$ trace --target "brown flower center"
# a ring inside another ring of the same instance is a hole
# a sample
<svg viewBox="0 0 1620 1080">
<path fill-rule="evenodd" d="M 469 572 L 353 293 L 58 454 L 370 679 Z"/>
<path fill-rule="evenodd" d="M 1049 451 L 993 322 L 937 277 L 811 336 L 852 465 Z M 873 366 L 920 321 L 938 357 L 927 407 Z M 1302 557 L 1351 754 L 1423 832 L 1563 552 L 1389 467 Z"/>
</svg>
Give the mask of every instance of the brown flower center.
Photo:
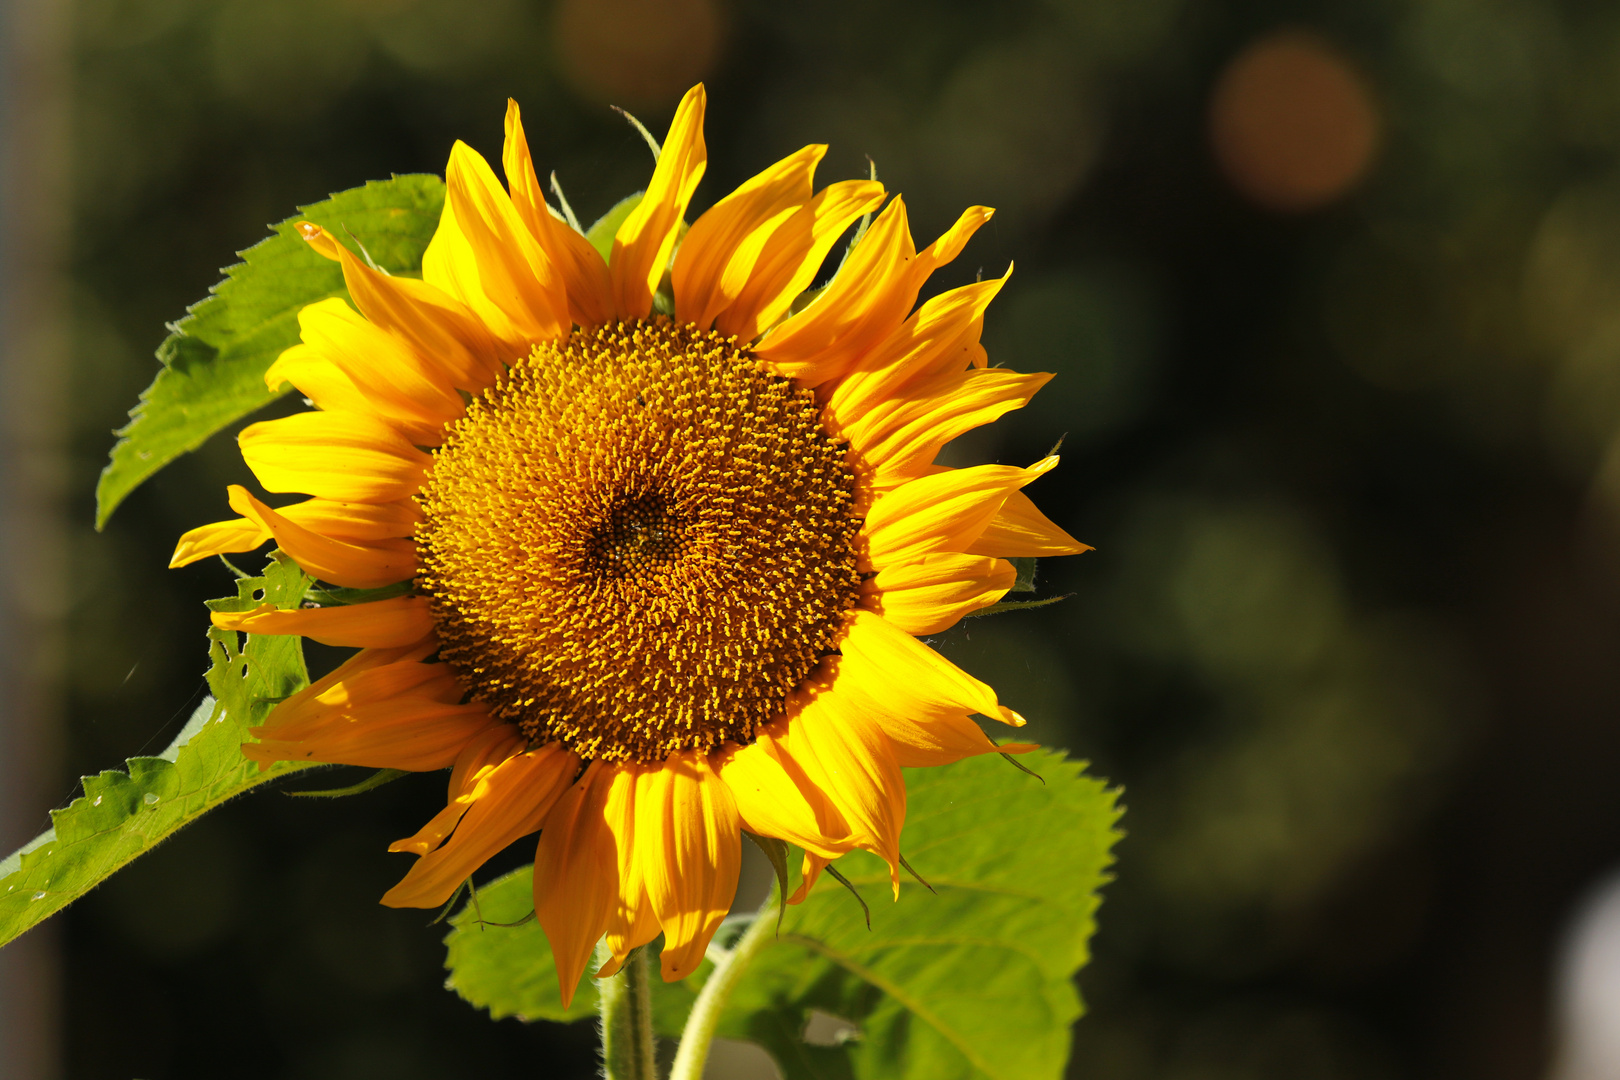
<svg viewBox="0 0 1620 1080">
<path fill-rule="evenodd" d="M 676 751 L 749 741 L 828 651 L 858 593 L 854 476 L 843 445 L 828 437 L 813 393 L 771 373 L 731 339 L 659 319 L 577 331 L 565 345 L 540 345 L 453 423 L 421 496 L 419 588 L 429 596 L 445 658 L 477 698 L 538 742 L 559 740 L 586 758 L 655 762 Z"/>
</svg>

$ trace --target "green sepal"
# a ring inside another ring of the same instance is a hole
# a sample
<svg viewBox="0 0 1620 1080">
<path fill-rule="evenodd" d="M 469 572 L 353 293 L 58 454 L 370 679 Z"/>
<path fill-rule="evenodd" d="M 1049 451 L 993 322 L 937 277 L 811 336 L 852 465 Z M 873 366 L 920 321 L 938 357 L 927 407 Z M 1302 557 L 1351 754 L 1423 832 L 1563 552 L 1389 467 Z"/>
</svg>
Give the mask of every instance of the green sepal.
<svg viewBox="0 0 1620 1080">
<path fill-rule="evenodd" d="M 1034 557 L 1013 557 L 1007 560 L 1013 564 L 1016 574 L 1015 581 L 1009 591 L 1015 593 L 1035 592 L 1035 582 L 1038 560 Z"/>
<path fill-rule="evenodd" d="M 415 582 L 408 580 L 372 589 L 359 589 L 339 587 L 321 583 L 312 586 L 305 597 L 306 601 L 321 607 L 346 606 L 394 598 L 410 594 Z"/>
<path fill-rule="evenodd" d="M 611 208 L 586 231 L 585 236 L 606 262 L 611 260 L 613 242 L 619 228 L 644 198 L 644 192 L 636 192 L 622 199 Z"/>
<path fill-rule="evenodd" d="M 745 831 L 744 835 L 764 853 L 775 872 L 778 889 L 778 915 L 777 924 L 779 932 L 786 909 L 789 892 L 789 874 L 788 859 L 789 849 L 787 843 L 778 838 L 761 836 Z"/>
<path fill-rule="evenodd" d="M 386 768 L 375 771 L 371 776 L 359 782 L 345 787 L 331 789 L 287 791 L 285 794 L 292 797 L 311 798 L 339 798 L 360 794 L 377 788 L 411 774 L 405 770 Z"/>
<path fill-rule="evenodd" d="M 277 763 L 265 770 L 243 756 L 239 746 L 249 738 L 247 729 L 261 722 L 273 705 L 308 684 L 299 637 L 252 635 L 241 646 L 237 632 L 211 628 L 208 634 L 213 665 L 206 678 L 214 696 L 206 697 L 168 748 L 159 756 L 129 758 L 124 771 L 110 770 L 83 779 L 84 794 L 63 809 L 51 811 L 52 827 L 0 863 L 0 946 L 61 909 L 186 824 L 234 796 L 287 773 L 310 767 L 310 763 Z M 238 582 L 238 596 L 227 599 L 225 610 L 249 610 L 266 599 L 285 609 L 299 604 L 310 581 L 291 560 L 277 553 L 263 576 Z"/>
<path fill-rule="evenodd" d="M 1012 611 L 1033 609 L 1045 607 L 1072 598 L 1073 594 L 1066 594 L 1058 596 L 1029 601 L 1001 601 L 969 613 L 967 617 L 977 617 L 997 614 Z"/>
<path fill-rule="evenodd" d="M 344 244 L 393 274 L 418 275 L 422 256 L 438 224 L 444 196 L 444 183 L 432 175 L 412 174 L 369 183 L 300 209 L 300 214 L 275 226 L 273 235 L 240 254 L 245 261 L 224 269 L 225 278 L 174 325 L 156 353 L 163 366 L 132 411 L 98 483 L 96 528 L 100 529 L 128 493 L 177 457 L 198 448 L 212 435 L 284 395 L 288 388 L 268 389 L 263 376 L 277 356 L 300 339 L 296 315 L 304 305 L 335 296 L 347 297 L 340 266 L 315 252 L 297 233 L 296 224 L 307 219 L 325 227 Z"/>
</svg>

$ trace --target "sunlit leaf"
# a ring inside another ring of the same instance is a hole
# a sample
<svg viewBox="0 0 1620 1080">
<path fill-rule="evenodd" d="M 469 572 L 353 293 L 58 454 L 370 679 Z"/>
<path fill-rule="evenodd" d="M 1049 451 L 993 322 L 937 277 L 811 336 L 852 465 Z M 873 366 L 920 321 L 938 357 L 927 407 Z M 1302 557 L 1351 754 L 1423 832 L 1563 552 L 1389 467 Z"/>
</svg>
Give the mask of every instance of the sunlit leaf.
<svg viewBox="0 0 1620 1080">
<path fill-rule="evenodd" d="M 307 304 L 332 296 L 347 296 L 339 266 L 314 252 L 295 232 L 294 223 L 305 219 L 327 227 L 338 239 L 391 273 L 415 274 L 440 216 L 444 188 L 437 176 L 414 174 L 369 183 L 301 209 L 300 214 L 275 226 L 273 235 L 241 254 L 245 261 L 225 269 L 226 278 L 176 323 L 156 353 L 163 366 L 132 412 L 97 486 L 98 529 L 132 490 L 180 455 L 196 449 L 213 434 L 280 397 L 286 390 L 267 390 L 262 377 L 278 354 L 298 340 L 297 311 Z"/>
<path fill-rule="evenodd" d="M 84 794 L 64 809 L 51 812 L 53 827 L 0 863 L 0 945 L 8 941 L 64 907 L 184 825 L 231 798 L 266 781 L 310 765 L 282 762 L 263 772 L 239 751 L 248 727 L 260 723 L 273 704 L 307 684 L 299 637 L 250 635 L 241 647 L 238 633 L 215 628 L 208 631 L 213 666 L 207 677 L 212 696 L 205 699 L 167 750 L 159 756 L 127 759 L 127 771 L 109 770 L 83 780 Z M 248 611 L 266 600 L 285 608 L 297 606 L 310 583 L 295 564 L 277 553 L 263 577 L 238 581 L 239 596 L 212 604 L 219 610 Z"/>
<path fill-rule="evenodd" d="M 825 877 L 801 906 L 789 908 L 781 930 L 744 975 L 721 1021 L 720 1035 L 757 1042 L 772 1054 L 789 1080 L 829 1078 L 1055 1080 L 1064 1072 L 1072 1025 L 1082 1009 L 1072 976 L 1086 962 L 1098 899 L 1118 834 L 1115 794 L 1059 753 L 1037 752 L 1023 758 L 1046 782 L 1012 769 L 998 757 L 976 758 L 946 768 L 906 770 L 910 804 L 903 839 L 906 856 L 936 892 L 903 878 L 899 902 L 891 904 L 888 869 L 871 855 L 851 854 L 837 864 L 871 904 L 873 929 L 867 931 L 860 906 L 837 882 Z M 588 976 L 570 1009 L 562 1010 L 545 935 L 533 923 L 513 929 L 479 926 L 469 906 L 458 915 L 449 942 L 450 986 L 494 1015 L 565 1021 L 595 1014 L 595 995 Z M 524 869 L 478 891 L 480 910 L 487 921 L 511 921 L 530 911 L 530 871 Z M 664 1034 L 676 1037 L 710 967 L 707 963 L 686 984 L 658 985 L 654 1021 Z"/>
</svg>

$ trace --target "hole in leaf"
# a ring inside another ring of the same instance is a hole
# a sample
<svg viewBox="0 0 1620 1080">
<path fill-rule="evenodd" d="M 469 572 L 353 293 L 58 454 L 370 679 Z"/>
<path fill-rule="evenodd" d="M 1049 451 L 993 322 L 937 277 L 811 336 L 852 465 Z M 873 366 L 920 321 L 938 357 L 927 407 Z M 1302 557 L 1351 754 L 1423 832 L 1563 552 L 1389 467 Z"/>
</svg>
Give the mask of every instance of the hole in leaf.
<svg viewBox="0 0 1620 1080">
<path fill-rule="evenodd" d="M 801 1039 L 807 1044 L 819 1046 L 840 1046 L 852 1041 L 858 1041 L 861 1037 L 860 1027 L 853 1022 L 822 1010 L 812 1008 L 809 1013 Z"/>
</svg>

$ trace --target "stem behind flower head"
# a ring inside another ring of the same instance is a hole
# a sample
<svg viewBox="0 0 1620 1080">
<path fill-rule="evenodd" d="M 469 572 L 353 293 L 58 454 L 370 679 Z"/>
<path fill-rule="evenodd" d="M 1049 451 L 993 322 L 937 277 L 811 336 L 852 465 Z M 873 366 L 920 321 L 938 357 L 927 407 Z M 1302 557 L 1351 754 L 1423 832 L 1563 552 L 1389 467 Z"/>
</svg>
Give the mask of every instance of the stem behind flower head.
<svg viewBox="0 0 1620 1080">
<path fill-rule="evenodd" d="M 747 930 L 719 962 L 701 990 L 685 1025 L 671 1072 L 670 1080 L 701 1080 L 706 1062 L 719 1021 L 730 996 L 749 964 L 762 948 L 773 940 L 776 923 L 773 911 L 779 902 L 777 890 L 773 889 Z"/>
<path fill-rule="evenodd" d="M 599 984 L 599 994 L 605 1080 L 658 1080 L 655 1049 L 651 1020 L 651 990 L 644 948 L 638 948 L 629 955 L 620 971 Z"/>
</svg>

